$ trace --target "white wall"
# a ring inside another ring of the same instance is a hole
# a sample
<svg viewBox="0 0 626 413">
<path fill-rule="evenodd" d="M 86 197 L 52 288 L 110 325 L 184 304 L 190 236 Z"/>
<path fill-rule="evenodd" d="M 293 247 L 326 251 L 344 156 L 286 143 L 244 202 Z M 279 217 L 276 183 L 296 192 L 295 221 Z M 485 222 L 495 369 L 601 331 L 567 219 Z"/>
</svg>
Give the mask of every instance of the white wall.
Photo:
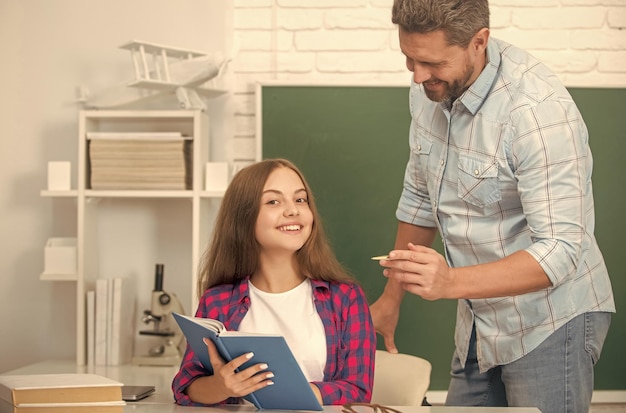
<svg viewBox="0 0 626 413">
<path fill-rule="evenodd" d="M 0 372 L 45 359 L 73 359 L 75 355 L 75 290 L 73 282 L 45 282 L 38 280 L 43 268 L 43 248 L 49 236 L 76 236 L 75 209 L 74 202 L 41 198 L 39 194 L 47 186 L 47 161 L 74 160 L 77 154 L 77 107 L 73 102 L 76 85 L 83 84 L 93 91 L 132 79 L 132 67 L 128 53 L 117 47 L 134 39 L 210 52 L 228 52 L 232 46 L 232 1 L 220 0 L 0 0 L 0 48 L 3 54 L 0 65 L 0 146 L 0 321 Z M 76 188 L 76 163 L 72 166 L 73 184 Z M 220 157 L 228 157 L 229 146 L 225 145 Z M 149 299 L 150 290 L 142 292 Z"/>
<path fill-rule="evenodd" d="M 235 35 L 240 52 L 233 66 L 238 80 L 236 92 L 235 158 L 243 161 L 255 159 L 255 111 L 254 90 L 255 82 L 271 80 L 316 83 L 332 82 L 355 83 L 408 84 L 410 79 L 398 46 L 397 30 L 390 20 L 392 0 L 234 0 Z M 527 49 L 541 59 L 557 73 L 567 86 L 602 87 L 626 87 L 626 0 L 490 0 L 492 35 Z"/>
<path fill-rule="evenodd" d="M 239 51 L 232 65 L 235 120 L 224 124 L 225 144 L 219 157 L 238 163 L 248 163 L 256 157 L 254 91 L 255 81 L 271 80 L 319 83 L 323 82 L 408 84 L 409 76 L 398 48 L 396 28 L 390 23 L 390 0 L 0 0 L 0 88 L 2 95 L 0 106 L 0 315 L 0 372 L 48 358 L 74 358 L 74 292 L 71 283 L 53 283 L 38 281 L 43 267 L 43 247 L 48 236 L 72 236 L 76 228 L 72 201 L 62 202 L 39 197 L 39 191 L 45 187 L 47 161 L 76 159 L 77 109 L 72 103 L 75 85 L 83 83 L 93 90 L 128 79 L 129 57 L 116 47 L 129 40 L 137 39 L 207 51 L 230 50 L 233 35 Z M 626 87 L 626 0 L 491 0 L 492 34 L 530 50 L 555 70 L 567 86 Z"/>
</svg>

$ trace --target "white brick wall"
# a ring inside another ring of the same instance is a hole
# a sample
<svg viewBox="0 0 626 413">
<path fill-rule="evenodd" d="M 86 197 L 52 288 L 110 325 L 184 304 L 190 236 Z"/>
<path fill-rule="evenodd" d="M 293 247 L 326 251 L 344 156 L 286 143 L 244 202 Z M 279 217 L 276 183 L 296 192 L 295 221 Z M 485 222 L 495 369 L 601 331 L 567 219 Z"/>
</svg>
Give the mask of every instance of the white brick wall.
<svg viewBox="0 0 626 413">
<path fill-rule="evenodd" d="M 397 30 L 390 20 L 391 0 L 234 0 L 234 21 L 235 37 L 238 51 L 231 66 L 235 79 L 235 119 L 234 160 L 239 165 L 255 160 L 255 82 L 268 80 L 310 83 L 357 83 L 408 84 L 410 77 L 398 47 Z M 556 72 L 567 86 L 588 87 L 626 87 L 626 0 L 491 0 L 491 27 L 492 35 L 526 49 L 538 57 Z"/>
</svg>

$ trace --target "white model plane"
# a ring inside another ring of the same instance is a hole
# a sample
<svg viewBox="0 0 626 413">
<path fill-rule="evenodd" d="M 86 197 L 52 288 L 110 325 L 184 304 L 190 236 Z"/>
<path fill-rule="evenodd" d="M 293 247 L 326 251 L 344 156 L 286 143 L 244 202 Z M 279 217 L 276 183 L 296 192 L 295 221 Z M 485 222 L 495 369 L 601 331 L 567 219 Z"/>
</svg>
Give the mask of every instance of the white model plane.
<svg viewBox="0 0 626 413">
<path fill-rule="evenodd" d="M 139 41 L 132 41 L 119 47 L 130 51 L 135 77 L 130 83 L 119 85 L 92 95 L 88 93 L 83 89 L 79 101 L 85 108 L 122 108 L 129 107 L 170 94 L 175 95 L 182 109 L 205 109 L 205 105 L 201 97 L 214 98 L 227 92 L 214 85 L 215 81 L 222 75 L 228 60 L 206 54 L 202 52 Z"/>
</svg>

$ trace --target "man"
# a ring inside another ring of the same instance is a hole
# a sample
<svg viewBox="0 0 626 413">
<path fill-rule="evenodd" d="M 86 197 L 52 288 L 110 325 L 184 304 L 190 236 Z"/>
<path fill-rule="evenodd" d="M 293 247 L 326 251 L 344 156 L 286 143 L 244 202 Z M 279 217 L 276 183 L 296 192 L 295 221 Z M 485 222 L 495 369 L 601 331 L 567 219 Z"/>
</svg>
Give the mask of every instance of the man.
<svg viewBox="0 0 626 413">
<path fill-rule="evenodd" d="M 395 248 L 381 264 L 388 281 L 382 296 L 371 306 L 374 323 L 388 350 L 396 352 L 393 336 L 398 320 L 400 303 L 406 290 L 427 300 L 458 299 L 455 345 L 446 405 L 507 406 L 536 406 L 543 412 L 588 412 L 593 388 L 593 366 L 599 357 L 615 307 L 609 277 L 594 235 L 594 208 L 591 183 L 592 163 L 586 126 L 569 93 L 549 69 L 526 52 L 490 37 L 488 0 L 394 0 L 391 20 L 399 26 L 399 44 L 413 78 L 410 93 L 411 126 L 410 131 L 411 152 L 396 216 L 399 220 Z M 430 248 L 437 231 L 442 237 L 446 258 Z"/>
</svg>

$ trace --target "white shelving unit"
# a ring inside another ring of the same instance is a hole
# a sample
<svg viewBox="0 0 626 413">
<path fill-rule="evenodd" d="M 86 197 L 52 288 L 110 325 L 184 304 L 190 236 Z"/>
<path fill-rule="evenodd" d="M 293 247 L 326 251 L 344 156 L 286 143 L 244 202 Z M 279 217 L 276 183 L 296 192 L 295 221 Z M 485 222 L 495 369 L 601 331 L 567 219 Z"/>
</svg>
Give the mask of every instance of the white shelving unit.
<svg viewBox="0 0 626 413">
<path fill-rule="evenodd" d="M 153 286 L 154 264 L 164 255 L 176 256 L 176 261 L 185 264 L 171 268 L 166 265 L 165 285 L 185 286 L 183 290 L 177 294 L 187 310 L 193 312 L 197 306 L 196 289 L 198 263 L 211 234 L 214 218 L 223 193 L 214 191 L 204 191 L 204 166 L 209 160 L 209 120 L 204 112 L 197 110 L 86 110 L 79 113 L 77 175 L 77 188 L 63 191 L 40 191 L 43 197 L 76 199 L 77 272 L 75 278 L 60 274 L 58 278 L 48 275 L 43 280 L 64 281 L 70 279 L 76 283 L 76 361 L 78 365 L 86 364 L 86 310 L 85 301 L 86 291 L 94 288 L 96 278 L 111 276 L 103 273 L 124 273 L 143 278 L 137 282 L 144 287 L 137 290 L 139 304 L 141 296 L 149 306 L 149 296 Z M 193 138 L 193 187 L 188 190 L 95 190 L 88 187 L 88 145 L 86 136 L 88 132 L 178 132 Z M 125 264 L 130 265 L 129 255 L 113 259 L 104 253 L 108 246 L 116 246 L 123 243 L 137 235 L 133 217 L 153 216 L 153 221 L 158 229 L 145 231 L 142 242 L 136 242 L 122 249 L 134 255 L 144 256 L 145 265 L 134 265 L 142 267 L 141 271 L 125 268 Z M 110 222 L 125 215 L 124 208 L 130 206 L 132 212 L 128 218 L 130 225 Z M 117 232 L 112 236 L 109 228 L 117 226 Z M 138 304 L 138 319 L 144 309 Z M 102 215 L 107 216 L 108 222 L 102 223 Z M 170 241 L 168 232 L 175 232 Z M 142 254 L 141 250 L 151 250 L 146 254 Z M 178 227 L 184 229 L 177 234 Z M 117 264 L 112 271 L 112 264 Z M 185 271 L 178 271 L 183 266 Z"/>
</svg>

